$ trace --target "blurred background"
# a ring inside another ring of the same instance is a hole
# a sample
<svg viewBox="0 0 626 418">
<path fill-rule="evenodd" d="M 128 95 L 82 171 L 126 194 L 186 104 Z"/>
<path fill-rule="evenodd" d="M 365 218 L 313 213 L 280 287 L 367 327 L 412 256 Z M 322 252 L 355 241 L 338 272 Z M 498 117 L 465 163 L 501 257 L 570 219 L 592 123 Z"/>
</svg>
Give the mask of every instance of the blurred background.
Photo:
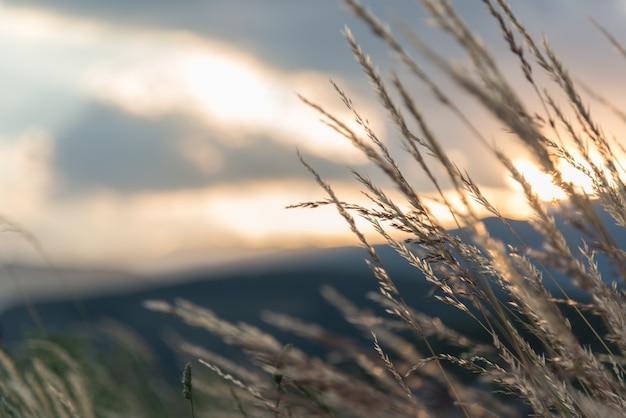
<svg viewBox="0 0 626 418">
<path fill-rule="evenodd" d="M 297 148 L 346 201 L 362 199 L 347 166 L 365 170 L 376 179 L 381 179 L 362 156 L 321 122 L 318 114 L 298 100 L 299 93 L 347 120 L 351 120 L 328 80 L 332 79 L 345 91 L 402 163 L 406 159 L 397 145 L 398 134 L 389 125 L 340 32 L 347 24 L 384 74 L 398 67 L 388 52 L 339 1 L 220 0 L 176 2 L 149 0 L 90 2 L 75 0 L 18 0 L 0 2 L 0 213 L 8 221 L 0 238 L 0 262 L 11 264 L 53 264 L 59 266 L 117 269 L 143 273 L 210 265 L 298 248 L 350 245 L 357 243 L 334 209 L 284 209 L 287 205 L 326 197 L 296 158 Z M 623 107 L 626 94 L 623 59 L 588 20 L 590 15 L 625 42 L 626 5 L 621 1 L 512 1 L 511 6 L 535 36 L 545 34 L 576 79 L 582 79 L 604 97 Z M 499 165 L 473 139 L 469 139 L 422 85 L 414 84 L 415 99 L 458 165 L 468 170 L 510 217 L 525 216 L 515 190 Z M 452 42 L 433 28 L 416 2 L 367 2 L 381 18 L 392 23 L 400 18 L 444 56 L 464 60 Z M 520 94 L 526 94 L 518 63 L 508 53 L 495 24 L 480 1 L 456 1 L 460 12 L 497 56 L 504 72 L 519 82 Z M 520 166 L 530 177 L 534 169 L 517 143 L 466 98 L 458 101 L 487 138 L 518 157 Z M 418 191 L 431 192 L 423 174 L 408 169 L 408 176 Z M 617 122 L 603 125 L 613 130 L 609 135 L 623 135 Z M 592 114 L 607 113 L 600 105 L 592 106 Z M 543 198 L 556 198 L 548 187 Z M 536 184 L 546 181 L 537 173 Z M 15 233 L 15 225 L 28 233 Z"/>
</svg>

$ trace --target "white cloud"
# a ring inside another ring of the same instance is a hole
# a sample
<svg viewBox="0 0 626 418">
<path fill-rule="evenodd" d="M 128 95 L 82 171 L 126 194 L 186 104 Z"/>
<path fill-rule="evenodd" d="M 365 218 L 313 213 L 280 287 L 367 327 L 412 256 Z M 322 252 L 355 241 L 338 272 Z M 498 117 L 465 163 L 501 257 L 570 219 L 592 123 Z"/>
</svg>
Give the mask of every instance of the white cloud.
<svg viewBox="0 0 626 418">
<path fill-rule="evenodd" d="M 353 163 L 365 161 L 363 156 L 335 132 L 318 121 L 319 115 L 300 101 L 295 94 L 300 93 L 328 107 L 349 122 L 353 119 L 340 103 L 328 80 L 332 75 L 306 71 L 286 71 L 273 67 L 261 58 L 247 55 L 226 44 L 207 40 L 185 32 L 121 27 L 99 21 L 60 15 L 35 9 L 4 6 L 0 15 L 0 51 L 11 58 L 8 63 L 13 75 L 19 75 L 19 83 L 5 83 L 5 92 L 28 89 L 31 84 L 62 86 L 64 97 L 55 101 L 67 100 L 73 94 L 80 94 L 86 102 L 91 97 L 107 101 L 136 114 L 155 116 L 167 113 L 189 114 L 205 121 L 213 129 L 220 128 L 225 142 L 245 144 L 246 138 L 263 136 L 300 147 L 303 151 L 331 159 Z M 367 100 L 354 97 L 362 112 L 380 131 L 385 127 Z M 55 99 L 38 97 L 37 102 Z M 68 113 L 57 115 L 67 118 Z"/>
<path fill-rule="evenodd" d="M 322 103 L 340 103 L 328 83 L 328 74 L 283 71 L 224 45 L 210 42 L 185 33 L 131 29 L 25 8 L 2 6 L 0 10 L 0 52 L 9 57 L 8 65 L 16 78 L 6 78 L 1 82 L 5 92 L 18 92 L 37 80 L 38 86 L 58 86 L 63 93 L 62 97 L 40 97 L 33 91 L 32 100 L 24 104 L 22 133 L 13 138 L 0 138 L 0 197 L 5 204 L 0 211 L 27 228 L 41 241 L 52 259 L 60 263 L 83 264 L 147 264 L 158 259 L 171 260 L 190 250 L 235 249 L 267 245 L 290 246 L 313 238 L 319 242 L 344 233 L 341 222 L 333 212 L 333 220 L 313 221 L 308 211 L 286 211 L 282 208 L 316 187 L 311 182 L 301 183 L 286 181 L 278 185 L 258 182 L 221 186 L 217 188 L 125 195 L 99 190 L 72 198 L 50 198 L 58 183 L 50 163 L 54 150 L 54 139 L 42 129 L 29 129 L 37 124 L 38 113 L 29 111 L 42 102 L 50 102 L 48 107 L 61 108 L 68 95 L 82 95 L 84 101 L 94 98 L 106 100 L 132 112 L 153 116 L 169 113 L 188 113 L 222 129 L 224 142 L 240 141 L 243 147 L 246 136 L 264 137 L 301 147 L 304 152 L 352 162 L 363 159 L 348 143 L 318 121 L 318 115 L 297 99 L 296 91 Z M 235 162 L 226 161 L 219 151 L 197 137 L 181 139 L 180 152 L 192 164 L 210 171 Z M 0 239 L 0 251 L 3 259 L 38 259 L 37 252 L 21 237 L 3 235 Z M 57 126 L 67 122 L 74 114 L 62 113 L 55 122 Z"/>
<path fill-rule="evenodd" d="M 323 197 L 322 193 L 312 182 L 283 180 L 278 182 L 253 181 L 198 189 L 124 195 L 111 192 L 97 192 L 67 200 L 46 202 L 46 206 L 14 218 L 21 225 L 25 225 L 41 243 L 47 255 L 58 264 L 97 266 L 113 265 L 144 269 L 154 269 L 178 262 L 181 258 L 198 263 L 211 259 L 216 254 L 234 254 L 247 249 L 279 248 L 336 244 L 340 242 L 353 243 L 353 239 L 343 221 L 331 206 L 325 210 L 285 209 L 286 205 L 316 196 Z M 41 262 L 40 255 L 24 240 L 19 237 L 6 235 L 0 238 L 0 253 L 3 261 L 28 259 Z M 358 191 L 338 184 L 338 190 L 347 194 L 347 198 L 360 198 Z"/>
<path fill-rule="evenodd" d="M 300 101 L 296 93 L 304 94 L 319 103 L 327 104 L 356 130 L 350 114 L 338 104 L 338 100 L 328 81 L 328 75 L 309 72 L 283 72 L 233 50 L 185 35 L 165 35 L 157 41 L 161 49 L 151 57 L 120 68 L 115 63 L 101 66 L 91 74 L 90 87 L 97 96 L 131 112 L 147 115 L 181 112 L 194 115 L 210 125 L 212 129 L 220 128 L 224 142 L 244 144 L 247 138 L 261 135 L 297 146 L 310 153 L 330 159 L 351 162 L 364 161 L 363 157 L 346 140 L 318 121 L 319 115 Z M 383 127 L 377 116 L 366 103 L 364 109 L 375 127 Z M 153 47 L 147 42 L 146 48 Z"/>
</svg>

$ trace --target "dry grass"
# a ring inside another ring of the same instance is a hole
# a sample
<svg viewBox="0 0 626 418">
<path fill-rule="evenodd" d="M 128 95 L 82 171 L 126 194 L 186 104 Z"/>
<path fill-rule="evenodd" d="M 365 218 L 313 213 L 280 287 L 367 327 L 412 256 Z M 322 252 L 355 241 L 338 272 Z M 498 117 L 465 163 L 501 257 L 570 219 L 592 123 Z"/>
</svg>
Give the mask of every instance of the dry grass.
<svg viewBox="0 0 626 418">
<path fill-rule="evenodd" d="M 181 416 L 188 410 L 182 402 L 178 402 L 178 391 L 173 389 L 173 385 L 167 384 L 155 369 L 150 353 L 144 350 L 134 334 L 121 325 L 103 321 L 98 327 L 100 333 L 81 331 L 72 336 L 37 338 L 28 338 L 18 347 L 13 347 L 11 354 L 0 349 L 0 416 L 15 418 L 46 417 L 79 417 L 83 418 L 108 417 L 160 417 Z"/>
<path fill-rule="evenodd" d="M 379 283 L 380 293 L 374 297 L 392 317 L 378 317 L 360 310 L 329 288 L 323 293 L 356 327 L 371 331 L 373 350 L 366 350 L 317 326 L 273 313 L 265 318 L 282 329 L 334 346 L 361 368 L 359 376 L 290 347 L 286 348 L 270 336 L 245 324 L 233 325 L 220 320 L 211 312 L 184 301 L 151 303 L 150 308 L 178 315 L 190 324 L 200 326 L 248 352 L 260 367 L 258 371 L 240 370 L 215 358 L 202 362 L 241 388 L 251 415 L 286 416 L 463 416 L 467 417 L 520 416 L 525 412 L 513 400 L 522 400 L 536 416 L 623 416 L 626 406 L 623 357 L 626 349 L 626 303 L 620 282 L 626 278 L 626 252 L 617 246 L 612 235 L 626 226 L 626 191 L 620 159 L 624 150 L 620 143 L 607 137 L 591 113 L 579 87 L 546 39 L 537 43 L 503 0 L 483 0 L 486 12 L 494 18 L 540 107 L 531 112 L 491 55 L 447 1 L 420 1 L 436 25 L 464 50 L 469 64 L 461 67 L 421 41 L 406 27 L 400 27 L 404 39 L 396 38 L 384 24 L 354 0 L 344 0 L 350 9 L 394 52 L 400 64 L 467 128 L 468 137 L 497 159 L 520 186 L 532 211 L 532 225 L 545 239 L 542 248 L 528 248 L 524 241 L 502 243 L 488 234 L 475 202 L 515 232 L 500 211 L 484 196 L 479 185 L 452 161 L 418 106 L 403 78 L 394 74 L 388 80 L 377 71 L 348 28 L 344 36 L 400 136 L 404 150 L 428 178 L 462 232 L 454 235 L 446 230 L 402 172 L 391 153 L 343 91 L 332 84 L 362 129 L 359 133 L 315 103 L 303 98 L 304 103 L 319 111 L 327 124 L 358 148 L 388 177 L 403 198 L 394 200 L 362 173 L 353 172 L 371 202 L 370 207 L 344 202 L 312 167 L 300 159 L 329 197 L 325 201 L 303 202 L 295 207 L 335 206 L 369 256 L 367 261 Z M 354 215 L 366 219 L 383 238 L 437 288 L 434 297 L 468 314 L 490 337 L 485 345 L 444 326 L 440 320 L 424 316 L 406 303 L 374 247 L 357 227 Z M 550 211 L 503 149 L 489 142 L 456 102 L 414 59 L 408 49 L 416 51 L 492 115 L 508 131 L 533 154 L 535 163 L 567 197 L 565 203 Z M 574 300 L 561 290 L 553 294 L 544 285 L 556 271 L 587 293 L 589 304 Z M 590 193 L 565 179 L 560 167 L 573 166 L 584 173 L 594 187 Z M 552 211 L 560 211 L 584 238 L 581 242 L 568 242 Z M 572 329 L 572 321 L 588 327 L 595 340 L 592 345 L 584 344 Z M 431 341 L 451 340 L 460 353 L 453 355 L 437 352 Z M 450 371 L 450 363 L 479 375 L 474 382 Z M 421 351 L 399 331 L 410 330 L 426 349 Z M 619 110 L 584 85 L 590 96 L 620 115 Z M 593 22 L 619 51 L 625 50 L 605 28 Z M 601 211 L 609 213 L 617 227 L 608 228 L 601 220 Z M 615 271 L 619 282 L 611 285 L 602 272 Z M 591 326 L 590 317 L 600 318 L 604 326 Z M 462 203 L 453 206 L 451 196 Z"/>
</svg>

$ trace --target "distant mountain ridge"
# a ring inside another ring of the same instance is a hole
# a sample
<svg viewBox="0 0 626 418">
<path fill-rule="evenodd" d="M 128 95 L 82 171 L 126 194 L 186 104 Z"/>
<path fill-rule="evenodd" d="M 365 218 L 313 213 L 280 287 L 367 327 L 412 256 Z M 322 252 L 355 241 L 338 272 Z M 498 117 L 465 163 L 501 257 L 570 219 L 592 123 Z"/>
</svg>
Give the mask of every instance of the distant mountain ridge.
<svg viewBox="0 0 626 418">
<path fill-rule="evenodd" d="M 149 299 L 171 300 L 180 297 L 212 310 L 221 317 L 234 322 L 244 321 L 268 330 L 286 342 L 297 341 L 306 346 L 306 342 L 272 329 L 260 320 L 260 313 L 267 310 L 288 314 L 312 322 L 319 323 L 337 332 L 355 336 L 359 335 L 321 296 L 319 290 L 322 285 L 331 285 L 356 304 L 378 309 L 365 295 L 369 292 L 377 290 L 377 282 L 363 260 L 366 255 L 365 250 L 355 247 L 338 248 L 295 252 L 292 260 L 277 260 L 235 268 L 226 268 L 216 272 L 199 270 L 170 274 L 155 280 L 156 286 L 100 295 L 95 294 L 80 296 L 79 301 L 87 312 L 82 314 L 75 303 L 69 300 L 38 302 L 36 307 L 47 329 L 51 331 L 64 332 L 84 322 L 96 323 L 102 318 L 112 318 L 138 331 L 155 350 L 162 354 L 168 351 L 162 340 L 162 334 L 168 330 L 202 340 L 204 344 L 217 351 L 229 352 L 219 341 L 195 330 L 190 330 L 177 319 L 149 311 L 142 306 L 143 301 Z M 440 317 L 451 326 L 470 332 L 479 332 L 478 327 L 464 314 L 429 297 L 434 287 L 425 281 L 418 270 L 411 266 L 388 246 L 378 246 L 377 250 L 407 301 L 417 309 L 431 315 Z M 0 326 L 3 344 L 11 346 L 21 339 L 25 333 L 38 335 L 27 309 L 22 305 L 7 310 L 0 315 Z M 541 235 L 535 231 L 527 221 L 509 221 L 525 244 L 532 248 L 541 248 Z M 521 245 L 513 235 L 497 218 L 485 219 L 486 227 L 494 237 L 517 247 Z M 581 234 L 572 226 L 566 225 L 562 215 L 555 215 L 566 237 L 573 246 L 580 245 Z M 626 235 L 603 213 L 603 222 L 610 227 L 618 244 L 626 249 Z M 571 297 L 577 298 L 582 293 L 571 283 L 555 272 L 555 276 Z M 100 272 L 102 280 L 106 280 L 106 272 Z M 554 288 L 547 279 L 547 288 Z M 609 279 L 612 272 L 604 272 Z"/>
</svg>

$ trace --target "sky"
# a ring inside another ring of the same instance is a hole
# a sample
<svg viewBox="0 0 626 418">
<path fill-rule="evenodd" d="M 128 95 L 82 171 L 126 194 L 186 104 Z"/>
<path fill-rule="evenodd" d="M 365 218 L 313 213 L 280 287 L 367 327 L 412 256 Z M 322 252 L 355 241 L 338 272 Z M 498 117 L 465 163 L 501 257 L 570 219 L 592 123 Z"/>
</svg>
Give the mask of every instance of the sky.
<svg viewBox="0 0 626 418">
<path fill-rule="evenodd" d="M 349 144 L 321 122 L 320 117 L 297 98 L 300 93 L 349 122 L 351 118 L 328 81 L 332 79 L 345 91 L 403 163 L 397 133 L 388 123 L 340 32 L 348 25 L 384 75 L 399 67 L 381 43 L 336 0 L 303 1 L 214 0 L 177 2 L 150 0 L 87 2 L 76 0 L 17 0 L 0 2 L 0 214 L 9 222 L 0 238 L 0 262 L 35 263 L 50 260 L 53 264 L 146 270 L 216 263 L 260 252 L 308 247 L 357 244 L 345 224 L 333 209 L 284 209 L 287 205 L 325 197 L 298 160 L 296 150 L 330 182 L 345 201 L 362 199 L 346 165 L 379 176 Z M 624 61 L 586 18 L 591 15 L 626 43 L 626 8 L 621 1 L 510 0 L 510 4 L 534 34 L 547 37 L 573 73 L 615 103 L 625 105 Z M 517 192 L 500 167 L 451 123 L 423 86 L 415 85 L 415 95 L 452 158 L 475 177 L 510 216 L 522 216 Z M 373 2 L 368 3 L 383 20 L 401 19 L 446 57 L 463 59 L 454 45 L 429 25 L 427 14 L 412 2 Z M 461 14 L 493 50 L 505 71 L 518 72 L 481 1 L 456 1 Z M 458 98 L 469 116 L 506 150 L 524 159 L 523 150 L 465 98 Z M 408 176 L 418 191 L 431 192 L 422 174 L 409 170 Z M 619 136 L 619 125 L 607 125 Z"/>
</svg>

